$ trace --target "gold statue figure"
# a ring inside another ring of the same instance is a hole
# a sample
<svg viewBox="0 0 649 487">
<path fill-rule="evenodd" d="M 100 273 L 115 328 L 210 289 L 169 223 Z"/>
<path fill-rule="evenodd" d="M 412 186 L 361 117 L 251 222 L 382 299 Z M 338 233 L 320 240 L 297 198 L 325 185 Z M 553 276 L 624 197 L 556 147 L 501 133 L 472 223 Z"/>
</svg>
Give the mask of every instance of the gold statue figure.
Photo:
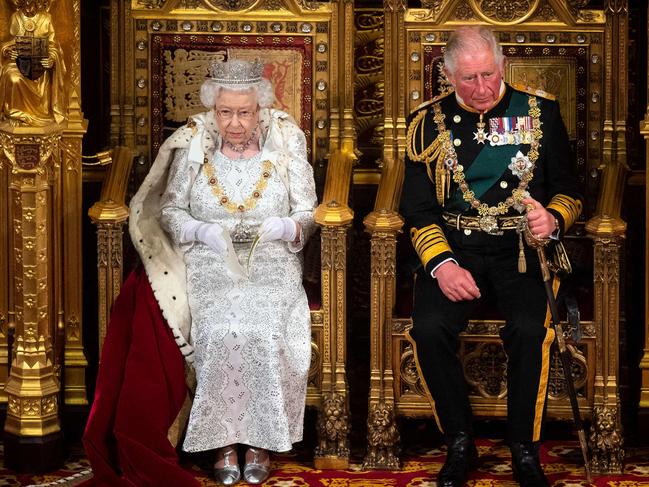
<svg viewBox="0 0 649 487">
<path fill-rule="evenodd" d="M 0 112 L 0 121 L 7 121 L 13 126 L 25 125 L 36 126 L 44 126 L 54 123 L 61 124 L 66 117 L 64 78 L 66 70 L 62 50 L 55 38 L 55 32 L 49 8 L 52 0 L 11 0 L 17 10 L 11 15 L 9 32 L 12 38 L 2 44 L 0 52 L 0 98 L 2 105 Z"/>
</svg>

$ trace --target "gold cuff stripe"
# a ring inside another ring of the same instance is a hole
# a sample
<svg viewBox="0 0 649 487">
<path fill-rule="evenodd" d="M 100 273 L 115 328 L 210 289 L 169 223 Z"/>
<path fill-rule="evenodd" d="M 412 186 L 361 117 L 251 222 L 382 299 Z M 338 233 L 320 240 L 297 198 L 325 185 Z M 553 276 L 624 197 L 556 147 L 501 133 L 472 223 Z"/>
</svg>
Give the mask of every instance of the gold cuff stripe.
<svg viewBox="0 0 649 487">
<path fill-rule="evenodd" d="M 423 387 L 426 397 L 430 404 L 434 418 L 440 432 L 444 433 L 444 430 L 438 417 L 436 410 L 435 402 L 430 392 L 421 369 L 420 363 L 418 359 L 418 355 L 416 342 L 411 338 L 409 330 L 406 330 L 405 337 L 409 342 L 412 346 L 413 354 L 417 371 L 421 384 Z"/>
<path fill-rule="evenodd" d="M 577 219 L 581 213 L 582 209 L 582 203 L 581 201 L 568 196 L 559 194 L 554 196 L 548 206 L 548 207 L 560 213 L 564 221 L 564 229 L 567 230 Z"/>
<path fill-rule="evenodd" d="M 416 232 L 416 229 L 412 236 L 413 247 L 417 248 L 423 243 L 430 240 L 430 239 L 439 238 L 445 239 L 443 232 L 438 225 L 432 225 Z"/>
<path fill-rule="evenodd" d="M 423 265 L 426 266 L 428 262 L 443 252 L 451 250 L 444 234 L 439 225 L 434 224 L 419 230 L 415 229 L 411 229 L 411 237 L 413 245 Z"/>
<path fill-rule="evenodd" d="M 415 247 L 418 252 L 435 244 L 441 243 L 445 243 L 445 239 L 444 236 L 438 235 L 434 235 L 430 236 L 427 236 L 422 239 L 419 239 Z"/>
<path fill-rule="evenodd" d="M 535 409 L 535 413 L 533 425 L 533 434 L 532 441 L 539 441 L 540 439 L 543 414 L 546 399 L 549 374 L 550 360 L 550 351 L 555 335 L 554 329 L 549 326 L 551 321 L 551 312 L 548 304 L 546 310 L 546 314 L 544 326 L 547 329 L 545 338 L 542 345 L 542 360 Z M 560 283 L 559 279 L 555 276 L 553 280 L 553 294 L 556 298 Z"/>
</svg>

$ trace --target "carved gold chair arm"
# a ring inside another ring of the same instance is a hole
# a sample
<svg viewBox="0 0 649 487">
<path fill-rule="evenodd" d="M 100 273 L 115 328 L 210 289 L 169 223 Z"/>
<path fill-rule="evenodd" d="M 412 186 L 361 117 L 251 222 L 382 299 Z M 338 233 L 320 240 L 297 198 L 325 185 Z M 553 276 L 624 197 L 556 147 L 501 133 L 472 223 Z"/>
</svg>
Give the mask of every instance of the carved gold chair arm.
<svg viewBox="0 0 649 487">
<path fill-rule="evenodd" d="M 125 202 L 126 193 L 128 185 L 128 181 L 133 161 L 133 153 L 131 149 L 121 146 L 113 148 L 110 155 L 106 152 L 97 154 L 97 163 L 101 165 L 110 165 L 101 190 L 100 200 L 91 207 L 88 214 L 94 223 L 115 223 L 124 222 L 128 216 L 128 208 Z"/>
<path fill-rule="evenodd" d="M 129 177 L 133 161 L 133 151 L 126 147 L 119 146 L 112 149 L 111 160 L 102 188 L 100 199 L 88 210 L 88 215 L 97 227 L 97 257 L 98 279 L 98 326 L 99 346 L 101 350 L 105 336 L 111 307 L 120 292 L 123 276 L 123 250 L 122 245 L 123 227 L 128 218 L 128 207 L 125 201 Z M 103 160 L 108 160 L 104 153 Z"/>
<path fill-rule="evenodd" d="M 334 227 L 343 226 L 351 223 L 354 214 L 347 204 L 349 196 L 353 163 L 356 159 L 355 154 L 351 151 L 343 149 L 338 149 L 330 155 L 323 200 L 315 212 L 315 221 L 324 227 Z"/>
</svg>

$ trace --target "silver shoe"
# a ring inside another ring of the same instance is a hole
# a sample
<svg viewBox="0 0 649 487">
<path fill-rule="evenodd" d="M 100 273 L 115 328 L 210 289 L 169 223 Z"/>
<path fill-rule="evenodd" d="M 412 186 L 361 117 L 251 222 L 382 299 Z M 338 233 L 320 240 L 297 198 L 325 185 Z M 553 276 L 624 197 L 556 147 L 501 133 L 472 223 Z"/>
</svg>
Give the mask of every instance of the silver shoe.
<svg viewBox="0 0 649 487">
<path fill-rule="evenodd" d="M 221 469 L 215 466 L 214 471 L 215 479 L 223 485 L 229 486 L 235 484 L 240 480 L 241 474 L 238 463 L 231 464 L 230 459 L 230 455 L 236 452 L 233 447 L 226 447 L 218 451 L 217 456 L 223 453 L 224 465 Z"/>
<path fill-rule="evenodd" d="M 243 474 L 244 480 L 251 484 L 260 484 L 265 481 L 268 476 L 270 471 L 270 467 L 259 463 L 259 455 L 263 450 L 251 447 L 248 450 L 253 454 L 253 460 L 250 462 L 245 464 Z"/>
</svg>

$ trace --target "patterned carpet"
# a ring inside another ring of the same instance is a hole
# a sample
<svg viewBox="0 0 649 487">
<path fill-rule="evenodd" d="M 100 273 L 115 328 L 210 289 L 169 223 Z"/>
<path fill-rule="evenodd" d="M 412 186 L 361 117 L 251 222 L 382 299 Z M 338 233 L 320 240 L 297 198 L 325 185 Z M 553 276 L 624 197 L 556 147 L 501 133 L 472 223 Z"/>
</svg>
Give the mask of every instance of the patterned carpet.
<svg viewBox="0 0 649 487">
<path fill-rule="evenodd" d="M 407 450 L 403 457 L 402 470 L 397 472 L 377 471 L 362 471 L 359 463 L 354 463 L 349 470 L 327 471 L 315 470 L 304 451 L 274 456 L 271 476 L 263 485 L 269 487 L 434 487 L 436 476 L 444 461 L 444 451 L 440 449 L 427 449 L 414 447 Z M 576 442 L 568 441 L 547 441 L 542 450 L 542 462 L 553 487 L 568 487 L 587 486 L 581 461 L 581 455 Z M 479 440 L 478 445 L 481 462 L 479 469 L 471 475 L 468 485 L 474 487 L 513 487 L 517 485 L 512 479 L 509 451 L 502 441 Z M 0 468 L 0 486 L 25 486 L 36 485 L 59 486 L 73 486 L 90 477 L 89 465 L 80 449 L 72 449 L 65 467 L 58 471 L 45 475 L 18 475 Z M 611 487 L 649 487 L 649 448 L 628 448 L 623 475 L 611 475 L 595 477 L 591 485 Z M 194 472 L 204 486 L 214 486 L 218 485 L 210 476 L 208 459 L 204 457 L 185 458 L 186 467 Z"/>
</svg>

